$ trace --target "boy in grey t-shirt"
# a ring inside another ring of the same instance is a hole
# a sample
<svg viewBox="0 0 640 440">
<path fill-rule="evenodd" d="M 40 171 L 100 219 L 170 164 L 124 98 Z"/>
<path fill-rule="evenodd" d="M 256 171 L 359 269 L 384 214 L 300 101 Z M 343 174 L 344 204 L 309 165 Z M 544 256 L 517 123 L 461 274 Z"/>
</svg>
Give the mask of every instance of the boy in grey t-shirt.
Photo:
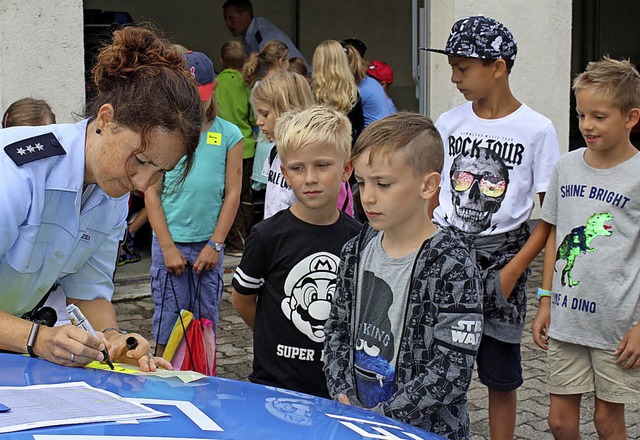
<svg viewBox="0 0 640 440">
<path fill-rule="evenodd" d="M 482 332 L 482 290 L 481 279 L 466 241 L 451 229 L 436 227 L 427 215 L 429 205 L 437 196 L 443 157 L 442 140 L 429 118 L 416 114 L 401 112 L 371 124 L 358 138 L 352 155 L 362 203 L 370 224 L 343 248 L 336 292 L 325 328 L 325 373 L 329 394 L 340 402 L 369 408 L 373 411 L 452 439 L 469 438 L 469 420 L 466 397 Z"/>
<path fill-rule="evenodd" d="M 580 438 L 580 408 L 581 394 L 595 392 L 595 411 L 593 419 L 600 438 L 613 439 L 627 439 L 623 405 L 640 401 L 640 268 L 637 250 L 640 242 L 640 202 L 637 191 L 640 186 L 640 155 L 629 139 L 631 128 L 640 120 L 640 73 L 627 61 L 605 59 L 589 63 L 586 70 L 573 83 L 580 129 L 588 148 L 573 151 L 561 157 L 545 198 L 541 214 L 541 219 L 553 226 L 546 249 L 556 251 L 555 258 L 550 252 L 545 259 L 543 280 L 553 280 L 552 291 L 539 289 L 540 304 L 532 328 L 535 343 L 548 352 L 550 406 L 549 425 L 555 438 Z"/>
</svg>

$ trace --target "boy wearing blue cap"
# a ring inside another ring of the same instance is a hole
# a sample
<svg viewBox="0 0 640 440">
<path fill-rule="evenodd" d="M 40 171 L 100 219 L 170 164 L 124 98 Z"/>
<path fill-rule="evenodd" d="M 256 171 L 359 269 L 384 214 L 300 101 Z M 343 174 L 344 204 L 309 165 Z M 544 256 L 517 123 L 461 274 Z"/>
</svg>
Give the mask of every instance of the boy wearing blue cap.
<svg viewBox="0 0 640 440">
<path fill-rule="evenodd" d="M 517 44 L 511 32 L 500 22 L 484 16 L 474 16 L 459 20 L 453 26 L 444 50 L 432 49 L 426 50 L 446 54 L 452 70 L 451 80 L 469 102 L 442 114 L 435 123 L 443 139 L 445 155 L 438 209 L 433 214 L 439 225 L 449 225 L 469 235 L 475 244 L 478 264 L 485 282 L 484 308 L 485 325 L 477 359 L 479 379 L 489 388 L 489 425 L 492 439 L 514 439 L 516 407 L 516 390 L 522 383 L 520 345 L 525 321 L 528 266 L 544 246 L 550 227 L 541 222 L 530 236 L 528 221 L 534 205 L 532 191 L 536 192 L 542 201 L 559 154 L 556 132 L 551 121 L 516 99 L 510 90 L 509 75 L 517 55 Z"/>
</svg>

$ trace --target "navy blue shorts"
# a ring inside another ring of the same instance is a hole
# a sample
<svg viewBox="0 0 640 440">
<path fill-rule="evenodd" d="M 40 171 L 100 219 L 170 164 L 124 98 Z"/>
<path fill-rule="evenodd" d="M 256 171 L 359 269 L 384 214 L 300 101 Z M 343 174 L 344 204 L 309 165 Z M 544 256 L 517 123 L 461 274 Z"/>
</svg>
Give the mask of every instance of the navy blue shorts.
<svg viewBox="0 0 640 440">
<path fill-rule="evenodd" d="M 521 360 L 521 345 L 501 341 L 483 334 L 477 357 L 478 374 L 480 381 L 490 389 L 498 391 L 511 391 L 516 389 L 521 386 L 523 382 Z"/>
</svg>

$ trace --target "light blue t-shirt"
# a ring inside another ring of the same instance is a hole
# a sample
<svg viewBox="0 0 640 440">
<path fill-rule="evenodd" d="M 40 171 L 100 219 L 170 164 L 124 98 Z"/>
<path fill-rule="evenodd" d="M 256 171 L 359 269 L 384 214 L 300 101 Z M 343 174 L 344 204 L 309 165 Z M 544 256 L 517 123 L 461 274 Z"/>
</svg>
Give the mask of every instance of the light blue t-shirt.
<svg viewBox="0 0 640 440">
<path fill-rule="evenodd" d="M 243 138 L 239 129 L 233 124 L 217 116 L 210 128 L 200 134 L 200 139 L 195 155 L 193 166 L 185 181 L 181 185 L 177 183 L 182 175 L 185 158 L 171 171 L 166 173 L 162 196 L 162 204 L 170 234 L 174 242 L 183 243 L 190 243 L 209 240 L 215 229 L 222 205 L 224 195 L 226 163 L 227 152 Z"/>
<path fill-rule="evenodd" d="M 358 85 L 359 92 L 360 92 L 363 109 L 365 127 L 376 121 L 392 114 L 388 104 L 386 95 L 383 88 L 378 82 L 378 81 L 368 76 L 365 76 Z"/>
<path fill-rule="evenodd" d="M 252 180 L 252 188 L 257 191 L 264 190 L 266 187 L 268 179 L 263 173 L 264 164 L 269 158 L 271 150 L 275 146 L 275 142 L 269 140 L 264 136 L 260 136 L 256 145 L 252 174 L 251 178 Z"/>
</svg>

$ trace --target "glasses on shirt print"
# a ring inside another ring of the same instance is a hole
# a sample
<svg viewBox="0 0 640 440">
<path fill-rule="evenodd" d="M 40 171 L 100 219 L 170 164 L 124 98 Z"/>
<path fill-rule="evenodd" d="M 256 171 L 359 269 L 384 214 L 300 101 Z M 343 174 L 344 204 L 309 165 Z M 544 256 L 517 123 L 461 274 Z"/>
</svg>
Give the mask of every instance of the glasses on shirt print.
<svg viewBox="0 0 640 440">
<path fill-rule="evenodd" d="M 475 174 L 471 172 L 462 170 L 458 170 L 453 173 L 452 177 L 453 189 L 458 192 L 463 192 L 469 190 L 472 186 L 474 182 L 477 182 L 480 190 L 485 196 L 495 198 L 502 196 L 506 192 L 507 182 L 504 176 L 488 175 L 483 175 Z"/>
</svg>

